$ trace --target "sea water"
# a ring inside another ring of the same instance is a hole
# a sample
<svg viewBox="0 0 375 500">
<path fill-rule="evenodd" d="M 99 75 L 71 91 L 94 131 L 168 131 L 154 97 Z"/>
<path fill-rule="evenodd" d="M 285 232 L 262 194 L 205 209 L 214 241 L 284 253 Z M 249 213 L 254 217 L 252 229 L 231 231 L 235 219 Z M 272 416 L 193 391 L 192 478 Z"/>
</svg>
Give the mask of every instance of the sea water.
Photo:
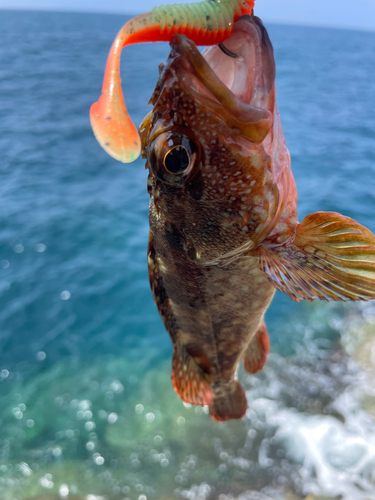
<svg viewBox="0 0 375 500">
<path fill-rule="evenodd" d="M 125 166 L 110 158 L 98 145 L 89 126 L 89 107 L 100 95 L 105 62 L 111 43 L 127 16 L 0 11 L 0 500 L 52 499 L 65 498 L 100 500 L 180 498 L 206 500 L 239 498 L 246 500 L 325 498 L 375 500 L 374 305 L 298 304 L 278 292 L 266 317 L 273 349 L 266 370 L 256 376 L 238 373 L 248 395 L 249 411 L 241 422 L 214 423 L 205 409 L 182 404 L 170 384 L 171 343 L 154 306 L 148 282 L 146 264 L 148 198 L 143 160 Z M 338 211 L 375 230 L 375 33 L 269 25 L 277 63 L 277 97 L 299 195 L 299 218 L 318 210 Z M 166 60 L 168 44 L 149 44 L 125 48 L 122 65 L 123 86 L 130 114 L 138 125 L 149 109 L 147 104 L 157 79 L 158 63 Z"/>
</svg>

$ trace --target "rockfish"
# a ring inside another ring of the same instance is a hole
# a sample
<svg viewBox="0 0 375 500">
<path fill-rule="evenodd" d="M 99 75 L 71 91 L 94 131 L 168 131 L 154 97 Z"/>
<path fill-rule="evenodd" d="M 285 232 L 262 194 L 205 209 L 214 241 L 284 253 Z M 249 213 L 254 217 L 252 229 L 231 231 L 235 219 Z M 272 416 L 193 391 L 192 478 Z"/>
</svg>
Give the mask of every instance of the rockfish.
<svg viewBox="0 0 375 500">
<path fill-rule="evenodd" d="M 295 300 L 367 300 L 375 298 L 375 235 L 353 220 L 335 212 L 317 212 L 309 215 L 299 224 L 297 216 L 297 194 L 276 102 L 275 85 L 275 64 L 272 44 L 260 19 L 252 15 L 243 15 L 236 21 L 229 37 L 222 44 L 210 46 L 201 54 L 192 40 L 182 34 L 174 34 L 170 40 L 171 52 L 165 65 L 160 65 L 160 76 L 150 102 L 153 108 L 140 126 L 141 150 L 148 169 L 150 235 L 148 249 L 149 276 L 154 299 L 173 344 L 172 385 L 183 401 L 197 405 L 208 405 L 211 417 L 218 421 L 243 417 L 247 408 L 246 394 L 235 376 L 241 359 L 246 372 L 255 373 L 264 367 L 269 350 L 269 341 L 264 316 L 277 288 Z"/>
</svg>

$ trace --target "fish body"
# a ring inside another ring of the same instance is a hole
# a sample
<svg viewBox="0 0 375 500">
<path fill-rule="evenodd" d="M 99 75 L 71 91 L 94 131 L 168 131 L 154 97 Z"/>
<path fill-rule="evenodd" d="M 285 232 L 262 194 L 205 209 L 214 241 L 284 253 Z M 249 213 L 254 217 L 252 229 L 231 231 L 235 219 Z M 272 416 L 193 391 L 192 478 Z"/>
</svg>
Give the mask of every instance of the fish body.
<svg viewBox="0 0 375 500">
<path fill-rule="evenodd" d="M 370 231 L 351 219 L 335 213 L 318 212 L 309 216 L 299 225 L 297 217 L 297 194 L 276 102 L 275 85 L 275 64 L 272 45 L 261 20 L 254 16 L 243 16 L 235 24 L 232 34 L 225 43 L 225 53 L 217 46 L 209 47 L 201 54 L 192 41 L 182 35 L 174 35 L 171 42 L 172 50 L 165 66 L 161 65 L 159 79 L 150 102 L 154 108 L 140 126 L 142 153 L 149 169 L 148 185 L 150 196 L 150 237 L 148 251 L 149 276 L 155 302 L 173 343 L 172 384 L 184 402 L 208 406 L 212 418 L 219 420 L 243 417 L 247 408 L 246 396 L 235 375 L 241 358 L 246 371 L 254 373 L 265 366 L 270 343 L 263 317 L 277 288 L 296 300 L 367 300 L 375 297 L 375 237 Z"/>
</svg>

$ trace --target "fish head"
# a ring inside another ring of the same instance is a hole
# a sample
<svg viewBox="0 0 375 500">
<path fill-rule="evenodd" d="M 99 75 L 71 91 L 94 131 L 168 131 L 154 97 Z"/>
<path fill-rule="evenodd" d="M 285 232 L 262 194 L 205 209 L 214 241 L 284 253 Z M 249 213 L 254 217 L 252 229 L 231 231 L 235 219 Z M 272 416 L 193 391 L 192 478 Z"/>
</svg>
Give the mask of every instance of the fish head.
<svg viewBox="0 0 375 500">
<path fill-rule="evenodd" d="M 179 208 L 184 205 L 179 218 L 179 225 L 195 218 L 197 200 L 200 204 L 199 217 L 203 231 L 208 219 L 218 228 L 222 229 L 229 224 L 237 225 L 235 233 L 243 241 L 246 232 L 254 232 L 267 216 L 263 201 L 267 199 L 272 167 L 266 146 L 271 140 L 275 111 L 275 65 L 272 46 L 266 30 L 259 18 L 252 16 L 242 16 L 235 24 L 232 35 L 225 41 L 224 52 L 220 46 L 207 47 L 202 54 L 192 41 L 183 35 L 175 35 L 170 42 L 172 49 L 166 64 L 160 66 L 160 76 L 150 102 L 154 107 L 140 127 L 143 157 L 147 160 L 151 175 L 151 181 L 163 195 L 163 203 L 159 200 L 159 206 L 172 208 L 178 198 Z"/>
<path fill-rule="evenodd" d="M 150 103 L 155 107 L 140 128 L 143 144 L 143 154 L 147 155 L 147 145 L 152 143 L 161 132 L 169 133 L 172 137 L 172 131 L 195 137 L 195 142 L 205 149 L 205 145 L 211 144 L 219 128 L 224 139 L 229 135 L 237 142 L 241 137 L 256 145 L 262 142 L 270 130 L 275 104 L 274 84 L 275 80 L 275 65 L 272 46 L 267 33 L 260 19 L 254 16 L 243 16 L 236 23 L 232 34 L 224 46 L 210 46 L 201 54 L 193 42 L 183 35 L 175 35 L 170 42 L 172 49 L 166 65 L 160 65 L 160 77 Z M 157 144 L 153 144 L 151 149 L 157 150 Z"/>
</svg>

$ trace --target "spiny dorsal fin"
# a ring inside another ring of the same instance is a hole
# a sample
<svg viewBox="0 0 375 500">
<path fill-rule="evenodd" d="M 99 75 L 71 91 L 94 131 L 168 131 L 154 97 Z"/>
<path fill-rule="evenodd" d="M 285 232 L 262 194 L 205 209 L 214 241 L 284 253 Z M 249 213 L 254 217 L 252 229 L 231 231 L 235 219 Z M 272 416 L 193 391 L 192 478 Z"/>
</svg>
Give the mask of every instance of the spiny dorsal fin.
<svg viewBox="0 0 375 500">
<path fill-rule="evenodd" d="M 260 267 L 275 287 L 287 294 L 296 301 L 303 300 L 312 301 L 317 298 L 321 300 L 350 301 L 375 299 L 375 236 L 366 228 L 350 218 L 334 212 L 316 212 L 305 217 L 302 223 L 298 225 L 294 242 L 278 247 L 260 246 Z"/>
</svg>

